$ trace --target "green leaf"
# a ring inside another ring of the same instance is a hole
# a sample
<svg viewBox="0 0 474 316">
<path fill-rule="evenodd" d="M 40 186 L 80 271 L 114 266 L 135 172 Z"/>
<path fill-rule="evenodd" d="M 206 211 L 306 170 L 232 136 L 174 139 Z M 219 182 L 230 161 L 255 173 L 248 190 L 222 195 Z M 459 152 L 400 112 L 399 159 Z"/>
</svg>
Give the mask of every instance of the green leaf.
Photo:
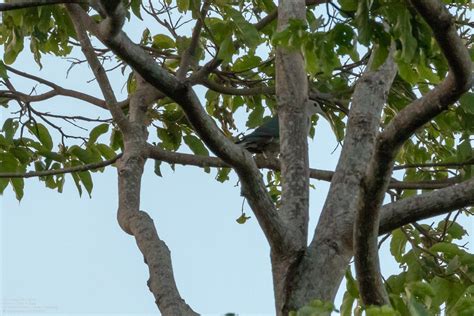
<svg viewBox="0 0 474 316">
<path fill-rule="evenodd" d="M 227 15 L 235 22 L 234 25 L 237 31 L 236 36 L 247 45 L 251 49 L 256 47 L 260 42 L 260 36 L 257 30 L 254 25 L 250 23 L 244 18 L 240 12 L 236 10 L 231 7 L 227 7 L 226 10 Z"/>
<path fill-rule="evenodd" d="M 11 143 L 18 127 L 18 121 L 15 121 L 11 118 L 7 118 L 9 119 L 6 119 L 3 125 L 2 130 L 5 134 L 5 139 L 10 143 Z"/>
<path fill-rule="evenodd" d="M 220 168 L 216 176 L 216 180 L 222 183 L 228 180 L 229 180 L 229 174 L 232 169 L 230 168 Z"/>
<path fill-rule="evenodd" d="M 457 148 L 457 154 L 458 160 L 459 162 L 463 162 L 473 157 L 473 151 L 469 140 L 465 140 L 459 144 Z"/>
<path fill-rule="evenodd" d="M 261 106 L 256 106 L 252 112 L 250 114 L 246 123 L 246 126 L 249 128 L 255 128 L 261 125 L 262 125 L 263 121 L 264 108 Z M 267 118 L 270 119 L 272 118 Z"/>
<path fill-rule="evenodd" d="M 358 1 L 356 0 L 338 0 L 339 3 L 342 10 L 345 11 L 356 11 L 358 7 Z"/>
<path fill-rule="evenodd" d="M 114 158 L 116 155 L 115 151 L 111 148 L 108 146 L 104 144 L 95 144 L 96 147 L 104 158 L 108 160 Z"/>
<path fill-rule="evenodd" d="M 433 298 L 432 299 L 432 304 L 439 307 L 442 304 L 447 301 L 451 293 L 451 285 L 449 281 L 445 279 L 438 276 L 435 276 L 430 282 L 431 287 L 433 290 L 435 294 Z"/>
<path fill-rule="evenodd" d="M 157 127 L 157 135 L 162 142 L 160 143 L 161 147 L 167 150 L 175 151 L 180 147 L 181 143 L 182 135 L 181 136 L 182 131 L 181 130 L 176 124 L 171 124 L 173 125 L 168 126 L 168 128 L 163 128 Z"/>
<path fill-rule="evenodd" d="M 52 152 L 42 149 L 37 151 L 37 153 L 41 156 L 45 157 L 45 158 L 59 162 L 63 162 L 66 160 L 64 156 L 55 152 Z"/>
<path fill-rule="evenodd" d="M 178 11 L 182 13 L 184 13 L 189 10 L 190 2 L 190 0 L 177 0 Z"/>
<path fill-rule="evenodd" d="M 20 201 L 24 195 L 24 179 L 22 178 L 13 178 L 9 180 L 11 181 L 12 187 L 15 193 L 17 200 Z"/>
<path fill-rule="evenodd" d="M 111 134 L 110 145 L 113 150 L 123 149 L 123 136 L 121 132 L 117 129 L 114 128 Z"/>
<path fill-rule="evenodd" d="M 23 49 L 23 45 L 24 41 L 23 36 L 19 34 L 19 31 L 15 30 L 11 32 L 11 36 L 8 41 L 4 51 L 4 56 L 3 61 L 7 64 L 12 64 L 16 59 L 18 55 Z"/>
<path fill-rule="evenodd" d="M 410 20 L 411 16 L 410 12 L 405 7 L 397 6 L 397 22 L 394 28 L 394 32 L 396 37 L 398 37 L 402 45 L 402 49 L 400 57 L 402 58 L 404 62 L 409 63 L 412 61 L 416 51 L 417 45 L 417 41 L 412 34 L 412 28 Z"/>
<path fill-rule="evenodd" d="M 97 162 L 102 161 L 99 155 L 95 153 L 90 149 L 83 149 L 76 145 L 74 145 L 69 148 L 68 152 L 70 153 L 76 157 L 81 161 L 86 164 L 94 163 Z"/>
<path fill-rule="evenodd" d="M 8 79 L 7 71 L 4 63 L 0 59 L 0 78 L 4 79 Z"/>
<path fill-rule="evenodd" d="M 162 34 L 158 34 L 158 35 L 153 36 L 153 42 L 152 46 L 153 48 L 164 49 L 170 49 L 175 47 L 176 45 L 173 39 L 166 35 Z"/>
<path fill-rule="evenodd" d="M 387 57 L 389 52 L 388 48 L 384 45 L 379 44 L 375 46 L 373 54 L 372 65 L 371 65 L 373 70 L 375 70 L 382 65 L 385 61 Z"/>
<path fill-rule="evenodd" d="M 358 298 L 359 296 L 359 290 L 357 282 L 355 280 L 352 275 L 350 268 L 347 268 L 345 274 L 346 284 L 346 288 L 349 294 L 354 298 Z"/>
<path fill-rule="evenodd" d="M 20 163 L 24 164 L 29 163 L 32 156 L 31 152 L 23 148 L 19 147 L 14 147 L 16 148 L 11 148 L 10 151 L 20 162 Z"/>
<path fill-rule="evenodd" d="M 418 301 L 412 296 L 409 300 L 408 304 L 408 308 L 411 316 L 430 316 L 430 313 L 429 313 L 424 305 Z"/>
<path fill-rule="evenodd" d="M 258 66 L 259 66 L 262 61 L 260 57 L 259 56 L 251 55 L 244 55 L 246 56 L 239 57 L 235 62 L 233 66 L 233 70 L 237 72 L 241 72 L 247 70 L 252 69 Z"/>
<path fill-rule="evenodd" d="M 0 178 L 0 194 L 3 194 L 4 191 L 6 187 L 7 187 L 9 183 L 9 179 L 4 178 Z"/>
<path fill-rule="evenodd" d="M 460 99 L 461 108 L 467 113 L 474 114 L 474 93 L 468 92 L 464 94 Z"/>
<path fill-rule="evenodd" d="M 109 125 L 108 123 L 104 123 L 97 126 L 92 129 L 89 135 L 89 139 L 88 143 L 90 144 L 94 144 L 101 135 L 106 133 L 109 129 Z"/>
<path fill-rule="evenodd" d="M 392 255 L 393 255 L 397 262 L 401 262 L 403 257 L 403 255 L 405 252 L 405 248 L 407 241 L 406 237 L 402 230 L 401 229 L 397 229 L 392 232 L 392 235 L 390 245 L 390 251 Z"/>
<path fill-rule="evenodd" d="M 457 255 L 462 256 L 465 252 L 462 250 L 456 245 L 451 243 L 444 242 L 440 242 L 433 245 L 430 249 L 430 251 L 435 252 L 437 252 L 445 254 L 448 258 L 452 258 Z"/>
<path fill-rule="evenodd" d="M 185 135 L 183 138 L 185 143 L 186 143 L 193 152 L 194 154 L 198 155 L 209 156 L 209 152 L 200 139 L 195 136 L 191 135 Z"/>
<path fill-rule="evenodd" d="M 359 0 L 357 10 L 355 16 L 355 22 L 357 26 L 358 32 L 358 38 L 360 43 L 368 47 L 370 40 L 372 33 L 372 29 L 369 23 L 369 11 L 370 5 L 372 1 L 370 0 Z"/>
<path fill-rule="evenodd" d="M 34 123 L 28 125 L 28 128 L 31 133 L 37 137 L 37 138 L 41 143 L 47 150 L 51 151 L 53 147 L 53 142 L 50 134 L 48 130 L 45 126 L 40 123 Z"/>
<path fill-rule="evenodd" d="M 130 2 L 130 6 L 134 15 L 138 17 L 141 20 L 143 20 L 141 14 L 140 9 L 141 4 L 141 0 L 131 0 Z"/>
<path fill-rule="evenodd" d="M 154 163 L 154 172 L 157 176 L 162 177 L 161 168 L 160 169 L 162 161 L 158 160 L 155 160 Z"/>
<path fill-rule="evenodd" d="M 444 219 L 443 221 L 439 222 L 438 225 L 437 230 L 441 232 L 445 231 L 445 227 L 447 227 L 446 231 L 451 237 L 456 239 L 460 239 L 467 234 L 467 232 L 459 223 L 451 221 L 446 222 Z"/>
<path fill-rule="evenodd" d="M 366 309 L 365 314 L 367 316 L 399 316 L 400 314 L 391 307 L 386 305 L 382 306 L 371 306 Z"/>
<path fill-rule="evenodd" d="M 407 272 L 403 272 L 398 275 L 393 275 L 388 278 L 386 284 L 387 282 L 388 287 L 390 290 L 390 292 L 397 295 L 405 291 L 406 278 Z"/>
<path fill-rule="evenodd" d="M 417 83 L 419 79 L 419 75 L 418 74 L 413 68 L 412 64 L 407 63 L 403 61 L 404 60 L 400 58 L 396 58 L 397 66 L 398 64 L 399 75 L 406 81 L 412 85 L 416 84 Z"/>
<path fill-rule="evenodd" d="M 355 299 L 349 292 L 345 292 L 344 294 L 342 303 L 340 309 L 340 315 L 343 316 L 351 316 L 352 314 L 352 307 L 355 300 Z"/>
<path fill-rule="evenodd" d="M 17 158 L 16 160 L 15 156 L 8 152 L 0 152 L 0 172 L 17 172 L 19 164 Z"/>
<path fill-rule="evenodd" d="M 79 196 L 82 196 L 82 188 L 80 183 L 81 181 L 79 175 L 76 173 L 71 173 L 71 175 L 73 179 L 79 194 Z"/>
<path fill-rule="evenodd" d="M 236 222 L 240 224 L 245 224 L 247 220 L 251 218 L 250 216 L 246 216 L 245 212 L 244 214 L 243 212 L 240 217 L 236 219 Z"/>
<path fill-rule="evenodd" d="M 91 193 L 93 188 L 93 184 L 91 175 L 89 171 L 84 171 L 82 172 L 78 172 L 79 177 L 82 183 L 87 191 L 89 195 L 89 197 L 91 197 Z"/>
<path fill-rule="evenodd" d="M 236 50 L 235 49 L 232 37 L 228 37 L 223 41 L 219 47 L 219 52 L 218 50 L 217 58 L 225 62 L 230 62 L 232 59 L 232 57 Z"/>
</svg>

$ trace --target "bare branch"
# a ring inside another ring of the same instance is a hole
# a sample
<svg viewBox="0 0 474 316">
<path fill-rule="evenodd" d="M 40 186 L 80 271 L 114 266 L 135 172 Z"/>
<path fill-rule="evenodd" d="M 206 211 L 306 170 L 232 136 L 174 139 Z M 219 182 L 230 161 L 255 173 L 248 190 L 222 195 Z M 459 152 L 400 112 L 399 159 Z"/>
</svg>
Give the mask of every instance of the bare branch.
<svg viewBox="0 0 474 316">
<path fill-rule="evenodd" d="M 202 28 L 204 24 L 204 20 L 207 14 L 208 10 L 210 6 L 210 0 L 205 0 L 200 11 L 200 15 L 197 20 L 194 28 L 189 46 L 185 51 L 181 57 L 180 66 L 177 72 L 176 76 L 179 81 L 185 79 L 186 74 L 190 67 L 195 61 L 195 55 L 197 47 L 198 46 Z"/>
<path fill-rule="evenodd" d="M 93 104 L 102 108 L 106 109 L 105 103 L 104 101 L 82 92 L 64 88 L 52 82 L 45 79 L 16 69 L 5 64 L 5 68 L 9 71 L 19 76 L 33 80 L 50 87 L 54 90 L 41 95 L 33 96 L 28 96 L 31 102 L 36 102 L 45 100 L 54 96 L 61 95 L 70 97 L 74 98 Z M 25 93 L 24 96 L 27 96 Z"/>
<path fill-rule="evenodd" d="M 34 171 L 23 173 L 19 173 L 13 172 L 9 173 L 5 172 L 0 173 L 0 178 L 24 178 L 39 177 L 62 174 L 85 171 L 94 170 L 108 166 L 116 162 L 123 154 L 119 154 L 119 155 L 107 160 L 95 163 L 87 164 L 71 167 L 59 169 L 54 169 L 42 171 Z"/>
<path fill-rule="evenodd" d="M 412 168 L 456 168 L 454 169 L 460 168 L 471 165 L 474 165 L 474 159 L 472 159 L 462 162 L 457 162 L 435 163 L 428 163 L 410 164 L 398 165 L 393 168 L 395 170 L 407 169 Z"/>
<path fill-rule="evenodd" d="M 73 8 L 77 5 L 67 5 L 71 19 L 74 25 L 83 52 L 96 78 L 106 102 L 107 106 L 114 120 L 122 131 L 129 129 L 129 122 L 124 114 L 118 104 L 112 87 L 105 71 L 103 67 L 99 61 L 90 41 L 83 24 L 80 18 L 75 14 Z"/>
</svg>

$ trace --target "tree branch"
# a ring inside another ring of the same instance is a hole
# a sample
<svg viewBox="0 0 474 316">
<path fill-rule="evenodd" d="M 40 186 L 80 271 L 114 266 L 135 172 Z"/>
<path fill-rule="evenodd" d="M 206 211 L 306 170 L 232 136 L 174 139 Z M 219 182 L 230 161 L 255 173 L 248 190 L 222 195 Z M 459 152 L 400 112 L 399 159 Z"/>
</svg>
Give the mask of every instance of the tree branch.
<svg viewBox="0 0 474 316">
<path fill-rule="evenodd" d="M 37 102 L 45 100 L 58 95 L 66 96 L 78 99 L 95 105 L 104 109 L 107 109 L 105 101 L 79 91 L 64 88 L 54 83 L 43 78 L 39 77 L 33 75 L 16 69 L 5 64 L 5 68 L 9 71 L 15 74 L 28 79 L 36 81 L 47 86 L 51 87 L 53 90 L 40 95 L 27 95 L 16 91 L 11 93 L 19 94 L 23 98 L 27 96 L 30 102 Z M 128 100 L 119 102 L 119 106 L 121 107 L 128 104 Z"/>
<path fill-rule="evenodd" d="M 195 60 L 196 56 L 195 55 L 201 33 L 202 28 L 204 24 L 204 20 L 207 14 L 210 4 L 209 0 L 205 0 L 200 11 L 200 15 L 197 20 L 194 28 L 192 34 L 191 41 L 189 46 L 182 55 L 179 68 L 176 74 L 177 79 L 182 81 L 186 76 L 186 74 L 189 69 L 191 65 Z"/>
<path fill-rule="evenodd" d="M 397 170 L 413 168 L 460 168 L 471 165 L 474 165 L 474 159 L 469 159 L 469 160 L 462 162 L 457 162 L 435 163 L 427 163 L 411 164 L 407 164 L 394 166 L 393 170 Z"/>
<path fill-rule="evenodd" d="M 315 233 L 306 253 L 297 270 L 293 288 L 297 289 L 292 294 L 291 306 L 301 306 L 315 297 L 324 300 L 333 300 L 348 263 L 353 254 L 353 242 L 352 229 L 346 229 L 354 224 L 354 218 L 361 189 L 360 183 L 366 172 L 367 164 L 372 154 L 379 125 L 380 115 L 385 102 L 385 98 L 397 70 L 391 56 L 385 63 L 376 71 L 369 72 L 370 67 L 367 67 L 367 72 L 358 80 L 353 97 L 343 147 Z M 328 267 L 339 267 L 324 274 L 319 272 Z M 339 238 L 334 238 L 335 234 Z"/>
<path fill-rule="evenodd" d="M 406 198 L 383 206 L 381 212 L 379 230 L 379 235 L 384 234 L 404 225 L 435 216 L 444 214 L 470 205 L 474 205 L 474 178 L 461 183 L 450 186 L 436 191 Z"/>
<path fill-rule="evenodd" d="M 72 4 L 70 3 L 79 4 L 86 4 L 90 2 L 86 0 L 36 0 L 38 1 L 32 0 L 25 0 L 23 1 L 17 1 L 14 3 L 6 3 L 0 4 L 0 12 L 4 11 L 15 10 L 26 8 L 44 6 L 48 5 L 61 4 Z"/>
<path fill-rule="evenodd" d="M 39 177 L 55 175 L 93 170 L 105 167 L 110 165 L 116 162 L 123 154 L 119 154 L 119 155 L 107 160 L 95 163 L 87 164 L 71 167 L 59 169 L 55 169 L 40 171 L 33 171 L 24 173 L 10 172 L 4 172 L 0 173 L 0 178 L 24 178 Z"/>
<path fill-rule="evenodd" d="M 175 315 L 192 316 L 199 315 L 191 309 L 191 308 L 181 297 L 178 291 L 174 277 L 170 251 L 166 244 L 159 238 L 153 221 L 149 215 L 144 211 L 140 211 L 130 218 L 130 231 L 135 236 L 137 245 L 144 256 L 144 259 L 149 268 L 150 278 L 148 282 L 148 287 L 155 297 L 156 303 L 163 315 Z"/>
<path fill-rule="evenodd" d="M 471 78 L 471 62 L 468 52 L 460 38 L 457 34 L 453 19 L 449 12 L 439 0 L 412 0 L 411 2 L 430 26 L 450 66 L 450 71 L 444 81 L 435 88 L 403 109 L 390 123 L 383 132 L 379 135 L 373 156 L 369 163 L 367 174 L 362 184 L 362 191 L 355 223 L 354 241 L 355 245 L 355 264 L 361 297 L 365 305 L 380 305 L 389 304 L 389 300 L 381 279 L 380 272 L 377 241 L 381 208 L 385 192 L 388 186 L 393 168 L 395 156 L 401 146 L 414 132 L 446 109 L 451 103 L 456 101 L 470 86 Z"/>
<path fill-rule="evenodd" d="M 180 105 L 199 136 L 212 151 L 226 162 L 233 166 L 240 178 L 242 186 L 242 191 L 253 210 L 271 246 L 277 248 L 282 247 L 288 243 L 292 243 L 291 239 L 287 237 L 285 229 L 281 222 L 280 216 L 267 191 L 259 171 L 253 159 L 249 153 L 225 137 L 212 119 L 205 111 L 190 85 L 182 83 L 155 62 L 145 51 L 135 44 L 122 32 L 111 38 L 106 37 L 88 15 L 81 9 L 76 6 L 73 10 L 73 14 L 80 16 L 86 28 L 143 77 L 148 82 L 174 100 Z"/>
<path fill-rule="evenodd" d="M 81 46 L 81 48 L 96 78 L 105 100 L 107 106 L 114 120 L 122 131 L 125 132 L 129 127 L 129 122 L 122 110 L 118 105 L 114 92 L 106 73 L 103 67 L 93 49 L 92 45 L 81 20 L 74 12 L 74 8 L 78 5 L 73 5 L 69 4 L 67 7 Z"/>
</svg>

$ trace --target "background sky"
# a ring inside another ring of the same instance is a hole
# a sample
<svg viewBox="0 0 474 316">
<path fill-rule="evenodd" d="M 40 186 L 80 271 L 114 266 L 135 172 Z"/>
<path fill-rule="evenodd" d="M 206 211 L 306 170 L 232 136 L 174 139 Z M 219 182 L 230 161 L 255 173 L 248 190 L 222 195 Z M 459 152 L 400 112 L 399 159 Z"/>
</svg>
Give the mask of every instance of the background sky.
<svg viewBox="0 0 474 316">
<path fill-rule="evenodd" d="M 67 176 L 63 194 L 49 189 L 36 179 L 25 179 L 25 196 L 20 203 L 9 186 L 1 198 L 0 224 L 1 256 L 0 266 L 2 315 L 33 315 L 39 313 L 62 315 L 102 315 L 107 313 L 130 315 L 157 315 L 154 299 L 147 286 L 148 270 L 133 238 L 120 229 L 116 220 L 117 198 L 117 180 L 115 168 L 109 166 L 104 173 L 93 173 L 94 187 L 91 198 L 85 193 L 80 198 L 71 177 Z M 153 160 L 147 163 L 143 179 L 141 209 L 146 210 L 154 220 L 159 235 L 170 247 L 176 281 L 182 297 L 199 313 L 217 315 L 232 311 L 244 315 L 273 315 L 274 311 L 269 247 L 248 205 L 244 203 L 244 211 L 253 217 L 241 226 L 235 221 L 241 214 L 242 199 L 235 174 L 224 185 L 214 180 L 215 170 L 208 174 L 196 167 L 177 166 L 174 172 L 167 164 L 162 164 L 163 178 L 157 177 L 153 172 Z M 67 77 L 65 71 L 69 66 L 68 61 L 49 56 L 43 56 L 43 72 L 34 63 L 25 44 L 25 51 L 13 66 L 21 70 L 42 76 L 64 87 L 83 91 L 101 98 L 95 81 L 88 82 L 94 77 L 86 66 L 74 67 Z M 310 140 L 310 164 L 312 168 L 334 170 L 340 153 L 340 148 L 327 123 L 321 119 L 318 123 L 315 140 Z M 109 117 L 106 112 L 76 100 L 60 97 L 39 104 L 33 104 L 38 110 L 105 118 Z M 329 185 L 325 182 L 312 180 L 310 212 L 310 231 L 314 231 Z M 386 241 L 381 253 L 381 263 L 384 276 L 396 273 L 397 265 L 389 254 Z M 109 76 L 120 100 L 125 98 L 124 79 L 118 69 Z M 13 77 L 15 85 L 28 93 L 35 83 Z M 126 27 L 133 40 L 139 40 L 141 29 L 129 23 Z M 237 122 L 241 132 L 245 131 L 245 113 L 238 112 Z M 473 222 L 463 217 L 462 224 L 473 234 Z M 16 107 L 1 111 L 1 124 Z M 48 90 L 36 86 L 38 93 Z M 107 142 L 108 134 L 98 140 Z"/>
</svg>

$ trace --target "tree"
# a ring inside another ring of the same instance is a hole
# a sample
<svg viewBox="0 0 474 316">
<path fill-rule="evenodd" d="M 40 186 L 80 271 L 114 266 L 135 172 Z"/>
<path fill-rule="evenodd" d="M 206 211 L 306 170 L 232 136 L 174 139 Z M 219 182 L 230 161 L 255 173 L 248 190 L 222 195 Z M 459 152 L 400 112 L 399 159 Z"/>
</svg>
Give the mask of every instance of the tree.
<svg viewBox="0 0 474 316">
<path fill-rule="evenodd" d="M 439 313 L 444 303 L 448 312 L 469 315 L 473 309 L 474 257 L 454 242 L 467 233 L 455 220 L 462 213 L 469 216 L 474 200 L 472 133 L 474 129 L 474 93 L 466 91 L 472 86 L 473 35 L 469 1 L 410 0 L 280 1 L 278 7 L 271 1 L 114 1 L 17 1 L 1 5 L 3 20 L 0 41 L 6 46 L 0 72 L 4 89 L 0 91 L 2 105 L 20 109 L 4 122 L 0 142 L 0 190 L 11 184 L 19 200 L 23 196 L 23 178 L 41 177 L 47 187 L 61 191 L 67 174 L 71 175 L 80 192 L 93 190 L 91 172 L 115 164 L 119 183 L 118 223 L 125 232 L 134 236 L 150 272 L 149 287 L 161 312 L 166 315 L 196 315 L 181 297 L 176 287 L 168 247 L 159 237 L 150 216 L 140 208 L 140 186 L 145 160 L 155 159 L 155 172 L 159 175 L 161 162 L 218 168 L 218 180 L 225 182 L 231 169 L 238 175 L 242 191 L 270 245 L 277 314 L 286 316 L 291 311 L 327 313 L 345 274 L 348 286 L 340 312 L 349 315 L 356 299 L 368 313 Z M 77 90 L 68 90 L 44 78 L 35 77 L 13 66 L 17 55 L 24 50 L 25 38 L 39 67 L 44 53 L 67 57 L 75 46 L 81 49 L 104 96 L 101 100 Z M 335 171 L 308 168 L 307 119 L 304 109 L 309 99 L 321 103 L 343 148 Z M 242 106 L 249 112 L 247 127 L 254 128 L 266 119 L 266 112 L 279 113 L 281 150 L 279 158 L 255 157 L 234 143 L 234 112 Z M 79 99 L 109 111 L 113 120 L 105 122 L 84 117 L 38 112 L 33 104 L 61 95 Z M 310 177 L 332 183 L 314 235 L 308 231 Z M 378 257 L 378 235 L 391 233 L 391 252 L 405 271 L 382 282 Z M 117 100 L 101 61 L 112 56 L 120 67 L 133 69 L 126 80 L 129 97 L 122 101 Z M 147 13 L 164 27 L 159 31 L 144 29 L 140 43 L 133 43 L 121 29 L 132 14 L 141 19 Z M 24 93 L 12 84 L 10 75 L 32 79 L 52 90 L 42 94 Z M 93 122 L 95 126 L 86 137 L 67 134 L 56 120 Z M 449 214 L 436 226 L 417 224 L 420 220 L 443 214 Z M 194 90 L 195 85 L 206 86 L 205 108 Z M 97 143 L 98 137 L 111 129 L 111 144 Z M 354 255 L 357 283 L 346 269 Z M 59 131 L 61 138 L 56 151 L 50 130 Z M 191 34 L 185 34 L 183 18 L 194 22 Z M 147 142 L 149 132 L 160 137 L 158 145 Z M 179 153 L 183 141 L 195 154 Z M 394 170 L 403 170 L 403 181 L 392 177 Z M 261 170 L 270 169 L 264 182 Z M 391 197 L 391 202 L 384 204 L 385 196 Z M 217 156 L 209 157 L 208 149 Z"/>
</svg>

